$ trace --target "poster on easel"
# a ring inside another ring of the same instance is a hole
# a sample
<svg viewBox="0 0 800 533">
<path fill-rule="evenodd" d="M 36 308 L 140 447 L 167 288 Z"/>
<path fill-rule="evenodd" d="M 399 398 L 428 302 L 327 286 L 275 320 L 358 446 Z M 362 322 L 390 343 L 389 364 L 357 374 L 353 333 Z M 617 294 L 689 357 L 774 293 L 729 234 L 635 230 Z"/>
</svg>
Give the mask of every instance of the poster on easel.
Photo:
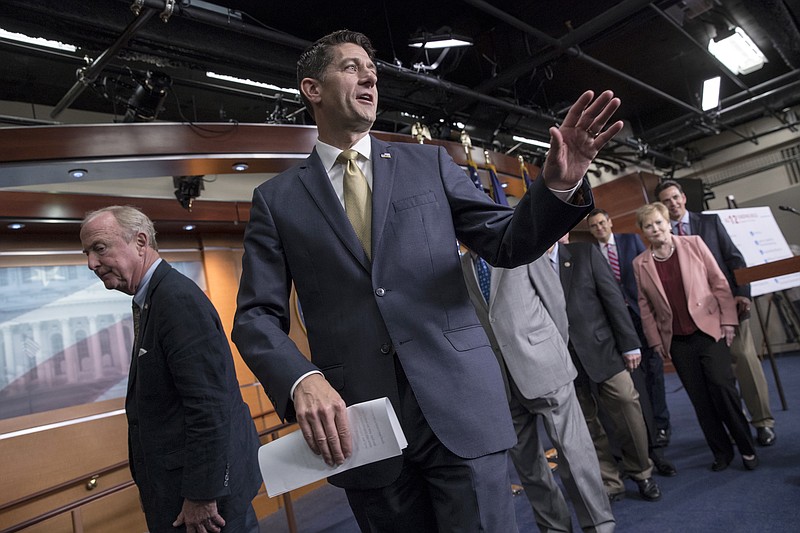
<svg viewBox="0 0 800 533">
<path fill-rule="evenodd" d="M 705 213 L 718 215 L 723 225 L 734 243 L 743 255 L 748 267 L 755 266 L 792 257 L 793 255 L 769 207 L 759 207 L 703 211 Z M 756 281 L 751 284 L 752 297 L 800 286 L 800 272 L 787 275 Z"/>
</svg>

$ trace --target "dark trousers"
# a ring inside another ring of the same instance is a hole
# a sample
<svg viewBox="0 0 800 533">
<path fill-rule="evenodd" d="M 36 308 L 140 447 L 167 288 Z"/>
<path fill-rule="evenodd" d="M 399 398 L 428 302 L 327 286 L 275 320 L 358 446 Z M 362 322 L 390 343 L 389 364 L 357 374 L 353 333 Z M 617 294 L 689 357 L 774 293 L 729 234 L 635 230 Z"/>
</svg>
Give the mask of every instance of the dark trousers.
<svg viewBox="0 0 800 533">
<path fill-rule="evenodd" d="M 732 372 L 730 352 L 724 340 L 717 341 L 704 333 L 698 331 L 690 335 L 673 337 L 670 351 L 673 364 L 695 410 L 700 426 L 716 460 L 726 462 L 730 462 L 735 454 L 730 440 L 733 439 L 741 454 L 748 455 L 755 454 L 754 444 L 747 421 L 743 413 L 741 398 Z"/>
<path fill-rule="evenodd" d="M 503 451 L 472 459 L 458 457 L 447 449 L 434 434 L 422 413 L 401 366 L 395 357 L 400 396 L 399 417 L 409 444 L 403 454 L 404 464 L 399 478 L 389 486 L 378 489 L 362 490 L 346 489 L 348 500 L 362 532 L 384 533 L 471 532 L 476 531 L 499 532 L 518 532 L 511 492 L 507 452 Z"/>
<path fill-rule="evenodd" d="M 643 371 L 645 384 L 652 412 L 652 419 L 656 430 L 667 430 L 670 426 L 670 416 L 667 404 L 664 381 L 664 370 L 662 358 L 651 349 L 644 333 L 640 317 L 629 308 L 629 312 L 641 343 L 642 362 L 639 368 Z M 641 397 L 642 391 L 635 376 L 634 380 Z"/>
</svg>

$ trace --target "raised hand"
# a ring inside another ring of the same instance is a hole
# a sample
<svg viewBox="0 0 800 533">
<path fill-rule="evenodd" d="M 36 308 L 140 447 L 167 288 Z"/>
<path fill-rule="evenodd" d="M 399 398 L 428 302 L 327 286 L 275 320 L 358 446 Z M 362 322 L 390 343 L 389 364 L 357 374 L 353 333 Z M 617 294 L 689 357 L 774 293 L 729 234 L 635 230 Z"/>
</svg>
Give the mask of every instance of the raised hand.
<svg viewBox="0 0 800 533">
<path fill-rule="evenodd" d="M 595 100 L 593 91 L 586 91 L 571 107 L 561 125 L 557 127 L 551 127 L 549 131 L 551 136 L 550 147 L 543 168 L 543 176 L 548 187 L 557 190 L 569 190 L 576 186 L 586 173 L 591 162 L 603 146 L 623 128 L 623 121 L 616 121 L 604 131 L 606 124 L 620 105 L 620 100 L 614 96 L 612 91 L 604 91 Z"/>
</svg>

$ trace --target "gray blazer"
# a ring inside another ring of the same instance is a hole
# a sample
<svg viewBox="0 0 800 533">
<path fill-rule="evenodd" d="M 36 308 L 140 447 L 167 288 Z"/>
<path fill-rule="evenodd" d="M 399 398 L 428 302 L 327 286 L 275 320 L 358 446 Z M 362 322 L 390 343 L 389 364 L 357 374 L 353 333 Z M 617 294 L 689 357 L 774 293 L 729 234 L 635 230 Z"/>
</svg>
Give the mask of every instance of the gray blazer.
<svg viewBox="0 0 800 533">
<path fill-rule="evenodd" d="M 512 269 L 492 268 L 490 299 L 488 305 L 480 291 L 471 254 L 464 254 L 461 259 L 462 267 L 470 298 L 487 333 L 503 372 L 507 393 L 511 394 L 507 381 L 509 375 L 525 398 L 532 399 L 541 397 L 573 381 L 577 374 L 567 349 L 568 325 L 565 301 L 558 277 L 550 265 L 546 255 L 527 265 Z"/>
</svg>

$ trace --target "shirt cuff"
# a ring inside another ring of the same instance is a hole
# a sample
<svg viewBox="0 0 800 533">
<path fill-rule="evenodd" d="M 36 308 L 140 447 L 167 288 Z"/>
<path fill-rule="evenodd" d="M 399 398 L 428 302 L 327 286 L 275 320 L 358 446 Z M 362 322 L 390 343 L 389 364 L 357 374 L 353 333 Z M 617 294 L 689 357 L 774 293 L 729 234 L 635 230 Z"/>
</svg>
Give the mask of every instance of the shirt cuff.
<svg viewBox="0 0 800 533">
<path fill-rule="evenodd" d="M 633 350 L 627 351 L 623 353 L 624 356 L 635 355 L 641 355 L 641 353 L 640 349 L 637 349 Z"/>
<path fill-rule="evenodd" d="M 290 390 L 290 400 L 294 403 L 294 393 L 296 388 L 302 380 L 309 376 L 313 374 L 318 374 L 323 375 L 321 371 L 317 370 L 313 370 L 304 374 L 297 379 L 293 385 Z"/>
<path fill-rule="evenodd" d="M 565 202 L 569 202 L 572 198 L 575 193 L 579 190 L 582 185 L 582 179 L 572 188 L 568 190 L 559 190 L 548 187 L 548 188 L 556 197 Z"/>
</svg>

